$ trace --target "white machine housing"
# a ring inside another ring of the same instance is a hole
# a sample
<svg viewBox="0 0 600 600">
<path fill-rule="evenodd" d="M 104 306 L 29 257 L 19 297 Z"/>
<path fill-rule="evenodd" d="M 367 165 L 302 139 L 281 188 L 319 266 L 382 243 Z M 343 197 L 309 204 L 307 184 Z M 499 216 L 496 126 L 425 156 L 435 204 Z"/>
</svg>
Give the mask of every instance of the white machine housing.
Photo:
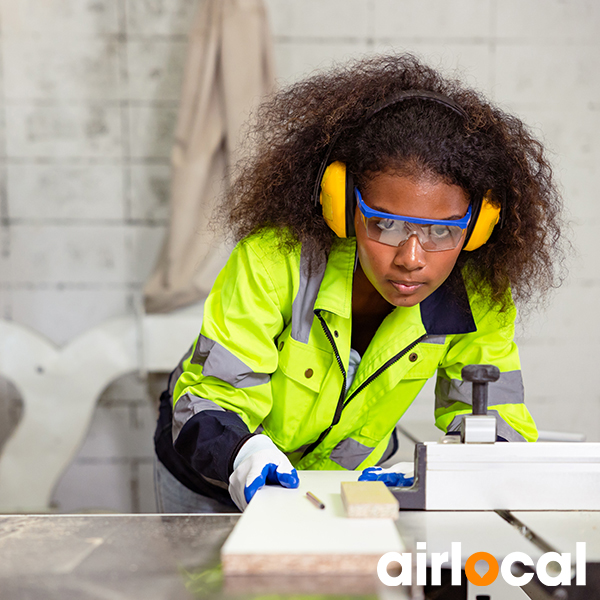
<svg viewBox="0 0 600 600">
<path fill-rule="evenodd" d="M 426 442 L 417 446 L 415 462 L 415 483 L 412 488 L 395 488 L 394 492 L 400 503 L 400 508 L 437 510 L 600 510 L 600 443 L 511 443 L 475 444 Z"/>
</svg>

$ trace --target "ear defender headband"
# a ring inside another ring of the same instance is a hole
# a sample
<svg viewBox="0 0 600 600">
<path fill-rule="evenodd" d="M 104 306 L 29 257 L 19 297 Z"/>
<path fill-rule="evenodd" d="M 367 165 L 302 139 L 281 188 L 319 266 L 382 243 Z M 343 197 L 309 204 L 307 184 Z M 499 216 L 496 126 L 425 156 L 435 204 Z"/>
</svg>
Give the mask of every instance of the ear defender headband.
<svg viewBox="0 0 600 600">
<path fill-rule="evenodd" d="M 346 128 L 341 130 L 333 137 L 319 171 L 313 194 L 313 202 L 315 206 L 321 204 L 323 217 L 330 228 L 341 238 L 351 237 L 355 236 L 354 219 L 356 202 L 354 194 L 355 187 L 352 174 L 348 172 L 344 163 L 337 161 L 329 164 L 329 158 L 337 140 Z M 488 190 L 483 198 L 472 201 L 472 215 L 468 226 L 463 250 L 470 251 L 477 249 L 486 243 L 500 218 L 501 208 L 492 204 L 492 190 Z M 382 110 L 388 107 L 408 99 L 418 99 L 434 101 L 452 110 L 466 120 L 468 116 L 464 109 L 451 99 L 435 92 L 414 90 L 408 90 L 400 93 L 391 100 L 379 104 L 366 115 L 365 122 Z"/>
</svg>

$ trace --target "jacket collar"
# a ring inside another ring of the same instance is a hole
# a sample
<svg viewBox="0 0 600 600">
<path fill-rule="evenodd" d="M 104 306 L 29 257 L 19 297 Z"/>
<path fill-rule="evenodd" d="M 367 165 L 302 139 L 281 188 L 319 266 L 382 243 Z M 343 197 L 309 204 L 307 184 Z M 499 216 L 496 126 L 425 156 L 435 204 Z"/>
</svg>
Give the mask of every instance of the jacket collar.
<svg viewBox="0 0 600 600">
<path fill-rule="evenodd" d="M 428 335 L 464 334 L 473 332 L 477 330 L 474 320 L 462 275 L 459 270 L 455 269 L 439 288 L 421 302 L 420 307 L 422 322 Z"/>
<path fill-rule="evenodd" d="M 336 239 L 327 260 L 318 294 L 313 309 L 322 309 L 335 314 L 344 318 L 350 318 L 352 309 L 352 286 L 356 253 L 356 238 Z"/>
</svg>

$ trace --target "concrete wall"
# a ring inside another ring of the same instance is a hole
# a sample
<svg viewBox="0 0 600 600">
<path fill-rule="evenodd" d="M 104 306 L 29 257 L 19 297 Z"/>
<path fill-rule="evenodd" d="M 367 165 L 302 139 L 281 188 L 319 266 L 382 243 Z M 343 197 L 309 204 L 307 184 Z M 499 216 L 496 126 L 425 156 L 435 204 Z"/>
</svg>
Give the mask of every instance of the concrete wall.
<svg viewBox="0 0 600 600">
<path fill-rule="evenodd" d="M 0 0 L 0 317 L 31 327 L 61 345 L 109 317 L 133 312 L 160 245 L 168 215 L 169 156 L 188 30 L 198 0 Z M 600 271 L 594 237 L 600 224 L 600 209 L 594 168 L 600 161 L 600 41 L 600 4 L 591 0 L 351 0 L 266 0 L 274 32 L 277 70 L 283 83 L 350 56 L 392 50 L 417 52 L 442 69 L 454 70 L 505 108 L 522 116 L 551 149 L 571 219 L 577 253 L 572 262 L 570 280 L 556 295 L 550 308 L 522 325 L 520 339 L 528 403 L 541 428 L 585 432 L 590 440 L 600 441 L 600 395 L 594 379 L 600 332 Z M 153 400 L 135 373 L 113 384 L 101 399 L 86 443 L 57 488 L 55 499 L 58 510 L 99 509 L 142 511 L 152 509 L 151 473 Z M 432 419 L 431 393 L 421 397 L 410 411 L 413 419 Z M 14 420 L 18 414 L 14 392 L 5 386 L 5 414 Z"/>
</svg>

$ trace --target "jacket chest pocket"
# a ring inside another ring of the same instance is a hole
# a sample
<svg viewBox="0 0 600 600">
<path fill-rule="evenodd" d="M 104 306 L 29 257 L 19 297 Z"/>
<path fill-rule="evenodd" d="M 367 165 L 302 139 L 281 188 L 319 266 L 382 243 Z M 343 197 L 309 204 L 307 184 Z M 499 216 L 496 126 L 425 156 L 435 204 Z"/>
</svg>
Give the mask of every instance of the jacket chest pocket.
<svg viewBox="0 0 600 600">
<path fill-rule="evenodd" d="M 408 380 L 429 379 L 435 374 L 443 356 L 447 348 L 443 344 L 431 343 L 421 343 L 414 348 L 404 360 L 408 359 L 408 368 L 403 375 L 401 380 Z"/>
<path fill-rule="evenodd" d="M 307 345 L 290 338 L 278 342 L 279 359 L 278 368 L 286 378 L 303 387 L 317 393 L 321 391 L 324 380 L 331 366 L 333 357 L 330 353 Z"/>
<path fill-rule="evenodd" d="M 364 425 L 360 428 L 360 435 L 370 439 L 377 443 L 392 429 L 419 393 L 428 379 L 434 376 L 444 352 L 444 345 L 420 344 L 408 355 L 402 359 L 408 362 L 408 368 L 399 376 L 390 371 L 387 381 L 385 375 L 380 382 L 380 386 L 375 385 L 372 391 L 376 399 L 370 401 Z"/>
<path fill-rule="evenodd" d="M 306 443 L 320 432 L 321 424 L 318 417 L 323 390 L 323 386 L 327 386 L 327 375 L 332 365 L 332 357 L 326 352 L 305 345 L 289 338 L 283 341 L 278 341 L 279 361 L 278 368 L 271 376 L 271 387 L 273 402 L 271 410 L 263 423 L 270 436 L 286 451 L 292 451 Z"/>
</svg>

